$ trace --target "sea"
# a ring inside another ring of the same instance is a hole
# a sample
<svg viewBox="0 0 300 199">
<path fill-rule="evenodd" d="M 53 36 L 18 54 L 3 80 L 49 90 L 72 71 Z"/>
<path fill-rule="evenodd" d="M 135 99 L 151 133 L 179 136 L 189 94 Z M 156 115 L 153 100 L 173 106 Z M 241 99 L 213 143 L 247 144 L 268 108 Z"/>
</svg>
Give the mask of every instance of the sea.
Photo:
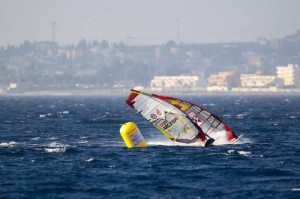
<svg viewBox="0 0 300 199">
<path fill-rule="evenodd" d="M 166 138 L 139 114 L 129 107 L 125 102 L 126 96 L 0 96 L 0 198 L 189 198 L 193 199 L 208 198 L 296 198 L 300 199 L 300 95 L 194 95 L 174 96 L 194 103 L 204 107 L 222 118 L 234 131 L 237 135 L 242 136 L 236 143 L 227 143 L 221 135 L 215 145 L 206 148 L 184 144 L 176 144 Z M 148 144 L 146 148 L 127 148 L 121 137 L 119 132 L 121 125 L 130 121 L 135 122 Z"/>
</svg>

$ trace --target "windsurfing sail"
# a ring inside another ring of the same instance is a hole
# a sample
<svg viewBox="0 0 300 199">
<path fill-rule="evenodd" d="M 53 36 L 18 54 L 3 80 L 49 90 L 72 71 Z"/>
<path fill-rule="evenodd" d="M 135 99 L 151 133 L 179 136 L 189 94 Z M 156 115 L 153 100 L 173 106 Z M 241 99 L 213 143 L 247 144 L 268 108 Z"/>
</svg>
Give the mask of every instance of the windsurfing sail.
<svg viewBox="0 0 300 199">
<path fill-rule="evenodd" d="M 153 94 L 149 94 L 135 90 L 131 90 L 126 102 L 129 106 L 133 108 L 150 122 L 161 132 L 168 138 L 174 141 L 185 143 L 199 143 L 203 146 L 208 146 L 214 141 L 210 136 L 219 131 L 226 131 L 228 141 L 231 141 L 237 138 L 231 129 L 223 120 L 204 108 L 181 99 Z"/>
</svg>

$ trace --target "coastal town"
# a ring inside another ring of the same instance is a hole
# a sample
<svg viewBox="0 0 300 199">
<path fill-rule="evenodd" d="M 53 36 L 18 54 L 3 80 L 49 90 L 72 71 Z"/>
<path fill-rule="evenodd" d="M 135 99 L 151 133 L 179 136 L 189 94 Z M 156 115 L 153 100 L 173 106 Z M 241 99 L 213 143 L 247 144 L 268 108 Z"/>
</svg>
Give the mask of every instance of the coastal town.
<svg viewBox="0 0 300 199">
<path fill-rule="evenodd" d="M 300 93 L 300 31 L 282 38 L 258 38 L 253 42 L 229 43 L 221 43 L 185 44 L 181 42 L 169 41 L 161 45 L 141 46 L 131 44 L 130 40 L 117 43 L 110 43 L 106 40 L 100 41 L 87 41 L 83 39 L 76 44 L 63 46 L 54 41 L 25 41 L 18 46 L 9 45 L 0 48 L 0 95 L 36 95 L 57 94 L 74 95 L 78 94 L 91 95 L 125 94 L 132 88 L 154 92 L 169 92 L 182 94 L 187 93 L 195 94 L 202 93 Z"/>
</svg>

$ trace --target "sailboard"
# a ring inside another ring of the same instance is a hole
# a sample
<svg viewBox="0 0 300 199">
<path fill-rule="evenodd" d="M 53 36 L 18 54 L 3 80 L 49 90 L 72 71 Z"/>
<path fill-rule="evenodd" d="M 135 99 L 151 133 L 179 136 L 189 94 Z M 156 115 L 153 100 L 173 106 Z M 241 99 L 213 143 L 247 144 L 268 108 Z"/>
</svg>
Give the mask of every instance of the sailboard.
<svg viewBox="0 0 300 199">
<path fill-rule="evenodd" d="M 173 141 L 189 144 L 196 143 L 202 146 L 210 146 L 215 141 L 212 137 L 213 134 L 219 131 L 226 131 L 228 141 L 234 141 L 237 137 L 232 130 L 222 119 L 206 109 L 190 102 L 177 98 L 147 93 L 135 90 L 131 90 L 126 100 L 127 104 L 138 112 L 158 129 L 162 133 L 168 138 Z"/>
</svg>

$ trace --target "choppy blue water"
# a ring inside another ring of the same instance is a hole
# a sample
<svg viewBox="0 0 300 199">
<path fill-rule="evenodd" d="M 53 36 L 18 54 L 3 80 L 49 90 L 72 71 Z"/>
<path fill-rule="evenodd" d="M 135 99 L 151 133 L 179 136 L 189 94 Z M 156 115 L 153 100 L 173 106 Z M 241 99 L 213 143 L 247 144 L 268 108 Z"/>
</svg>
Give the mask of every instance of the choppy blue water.
<svg viewBox="0 0 300 199">
<path fill-rule="evenodd" d="M 239 135 L 245 133 L 239 144 L 231 145 L 219 145 L 206 148 L 174 145 L 160 134 L 155 128 L 125 104 L 125 97 L 0 97 L 0 198 L 300 198 L 300 96 L 286 96 L 201 96 L 203 97 L 187 96 L 180 97 L 203 106 L 221 116 L 234 130 Z M 146 148 L 127 149 L 120 136 L 119 131 L 121 125 L 128 121 L 133 121 L 137 123 L 140 130 L 150 145 Z"/>
</svg>

